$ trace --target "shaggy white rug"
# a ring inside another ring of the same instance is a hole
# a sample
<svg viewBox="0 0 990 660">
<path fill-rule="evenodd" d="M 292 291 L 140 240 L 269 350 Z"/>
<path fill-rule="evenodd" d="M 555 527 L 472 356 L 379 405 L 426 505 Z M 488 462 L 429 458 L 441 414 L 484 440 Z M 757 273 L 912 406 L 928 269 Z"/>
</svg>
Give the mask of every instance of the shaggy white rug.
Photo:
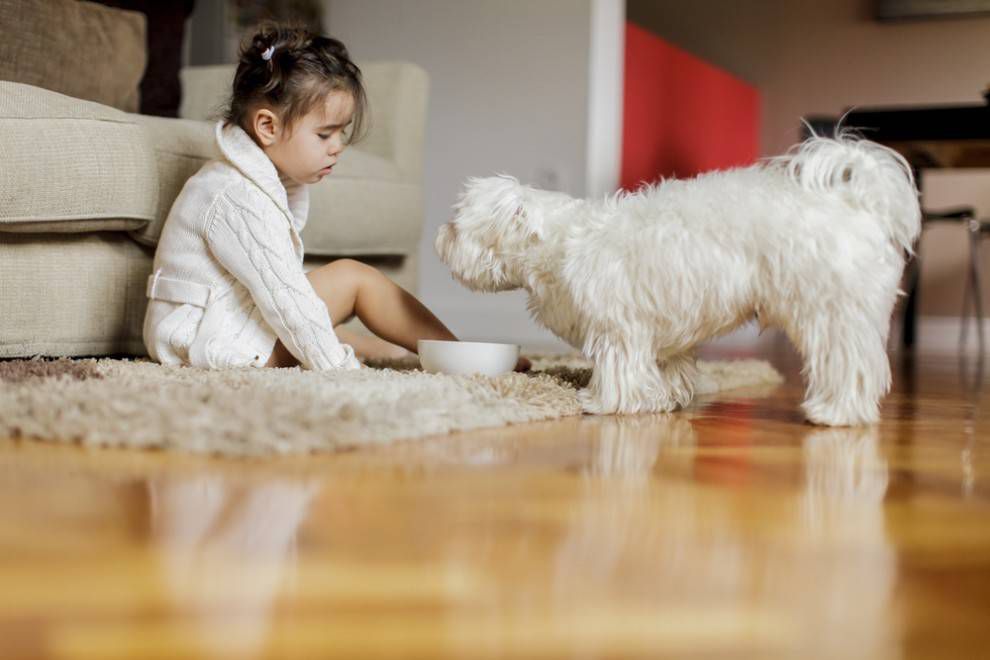
<svg viewBox="0 0 990 660">
<path fill-rule="evenodd" d="M 430 375 L 416 369 L 415 359 L 376 364 L 377 368 L 337 373 L 322 373 L 298 369 L 244 369 L 213 371 L 182 367 L 166 367 L 144 360 L 97 359 L 17 360 L 0 362 L 0 437 L 17 437 L 86 444 L 168 449 L 231 455 L 257 455 L 335 450 L 449 432 L 551 419 L 580 414 L 575 388 L 585 385 L 591 373 L 583 358 L 567 356 L 535 356 L 532 374 L 509 374 L 495 378 Z M 782 382 L 782 376 L 766 362 L 751 360 L 698 362 L 703 375 L 698 394 Z"/>
</svg>

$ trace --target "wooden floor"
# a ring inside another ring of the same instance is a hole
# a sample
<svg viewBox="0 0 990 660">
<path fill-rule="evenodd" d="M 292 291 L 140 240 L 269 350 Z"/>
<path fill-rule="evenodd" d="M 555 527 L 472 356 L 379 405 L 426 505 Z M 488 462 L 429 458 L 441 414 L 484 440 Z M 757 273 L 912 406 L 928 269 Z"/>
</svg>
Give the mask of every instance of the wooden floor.
<svg viewBox="0 0 990 660">
<path fill-rule="evenodd" d="M 123 451 L 101 451 L 0 440 L 0 658 L 96 658 L 256 657 L 311 658 L 415 657 L 644 658 L 990 658 L 990 431 L 987 381 L 953 358 L 894 359 L 897 380 L 877 428 L 835 430 L 807 426 L 798 409 L 802 390 L 792 354 L 769 356 L 789 377 L 782 387 L 720 395 L 673 416 L 582 418 L 430 439 L 331 456 L 249 462 Z"/>
</svg>

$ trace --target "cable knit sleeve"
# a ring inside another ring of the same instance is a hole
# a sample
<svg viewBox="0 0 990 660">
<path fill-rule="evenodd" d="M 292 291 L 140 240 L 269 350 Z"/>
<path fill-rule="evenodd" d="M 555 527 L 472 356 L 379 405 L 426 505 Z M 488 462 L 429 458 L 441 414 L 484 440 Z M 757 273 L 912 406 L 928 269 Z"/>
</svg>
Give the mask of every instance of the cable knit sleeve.
<svg viewBox="0 0 990 660">
<path fill-rule="evenodd" d="M 240 189 L 235 195 L 227 191 L 218 198 L 206 225 L 206 237 L 210 251 L 233 276 L 248 289 L 266 322 L 272 327 L 285 346 L 300 362 L 304 368 L 314 370 L 355 369 L 361 367 L 350 346 L 340 343 L 334 332 L 328 310 L 308 280 L 293 246 L 292 237 L 285 216 L 265 212 L 271 202 L 259 194 L 255 200 L 250 190 Z"/>
</svg>

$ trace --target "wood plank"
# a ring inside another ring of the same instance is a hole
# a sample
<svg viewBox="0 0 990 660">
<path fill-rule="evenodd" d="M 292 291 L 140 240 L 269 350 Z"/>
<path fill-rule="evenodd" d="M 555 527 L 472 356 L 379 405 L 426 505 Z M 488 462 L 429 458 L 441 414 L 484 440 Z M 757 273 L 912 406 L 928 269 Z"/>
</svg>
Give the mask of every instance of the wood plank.
<svg viewBox="0 0 990 660">
<path fill-rule="evenodd" d="M 976 389 L 965 385 L 954 356 L 894 360 L 895 382 L 878 427 L 828 430 L 806 424 L 798 408 L 802 394 L 798 362 L 786 347 L 769 357 L 788 374 L 784 386 L 709 396 L 677 415 L 578 418 L 432 438 L 335 455 L 238 460 L 0 440 L 0 636 L 3 658 L 340 657 L 638 657 L 967 658 L 986 651 L 990 636 L 990 438 L 985 377 Z"/>
</svg>

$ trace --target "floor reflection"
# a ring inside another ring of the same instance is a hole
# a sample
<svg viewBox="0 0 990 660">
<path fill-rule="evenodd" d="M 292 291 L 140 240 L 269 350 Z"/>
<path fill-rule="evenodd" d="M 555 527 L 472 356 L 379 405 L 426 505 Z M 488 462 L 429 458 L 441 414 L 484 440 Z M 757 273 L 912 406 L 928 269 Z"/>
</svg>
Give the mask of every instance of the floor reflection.
<svg viewBox="0 0 990 660">
<path fill-rule="evenodd" d="M 897 554 L 887 534 L 883 504 L 889 482 L 888 464 L 880 452 L 876 427 L 856 429 L 825 429 L 808 433 L 803 442 L 806 475 L 804 489 L 800 497 L 800 533 L 815 552 L 799 554 L 777 584 L 776 591 L 787 600 L 793 599 L 794 611 L 802 613 L 802 635 L 809 651 L 818 657 L 899 658 L 900 619 L 892 604 L 892 595 L 897 576 Z"/>
<path fill-rule="evenodd" d="M 272 480 L 253 484 L 238 483 L 223 475 L 203 473 L 197 476 L 151 478 L 147 483 L 150 505 L 153 548 L 157 551 L 167 592 L 174 609 L 193 620 L 195 633 L 203 653 L 243 658 L 256 657 L 263 651 L 270 627 L 270 611 L 274 600 L 285 585 L 287 575 L 293 575 L 296 533 L 319 486 L 315 481 Z"/>
<path fill-rule="evenodd" d="M 598 657 L 614 647 L 617 639 L 638 639 L 644 646 L 698 652 L 745 651 L 764 657 L 898 658 L 899 618 L 891 606 L 898 559 L 886 533 L 883 504 L 889 481 L 888 464 L 881 454 L 876 429 L 809 430 L 802 442 L 803 463 L 793 463 L 799 492 L 780 484 L 760 492 L 742 491 L 717 483 L 700 486 L 694 473 L 705 452 L 690 421 L 683 416 L 617 417 L 577 427 L 576 445 L 586 444 L 590 450 L 552 552 L 534 561 L 519 544 L 509 545 L 489 535 L 451 539 L 449 560 L 455 563 L 488 562 L 495 574 L 527 573 L 530 579 L 508 580 L 512 589 L 497 588 L 484 599 L 486 650 L 501 654 L 528 621 L 542 617 L 550 621 L 544 630 L 574 657 Z M 451 615 L 451 633 L 464 650 L 477 641 L 456 637 L 476 627 L 465 626 L 461 612 Z"/>
</svg>

